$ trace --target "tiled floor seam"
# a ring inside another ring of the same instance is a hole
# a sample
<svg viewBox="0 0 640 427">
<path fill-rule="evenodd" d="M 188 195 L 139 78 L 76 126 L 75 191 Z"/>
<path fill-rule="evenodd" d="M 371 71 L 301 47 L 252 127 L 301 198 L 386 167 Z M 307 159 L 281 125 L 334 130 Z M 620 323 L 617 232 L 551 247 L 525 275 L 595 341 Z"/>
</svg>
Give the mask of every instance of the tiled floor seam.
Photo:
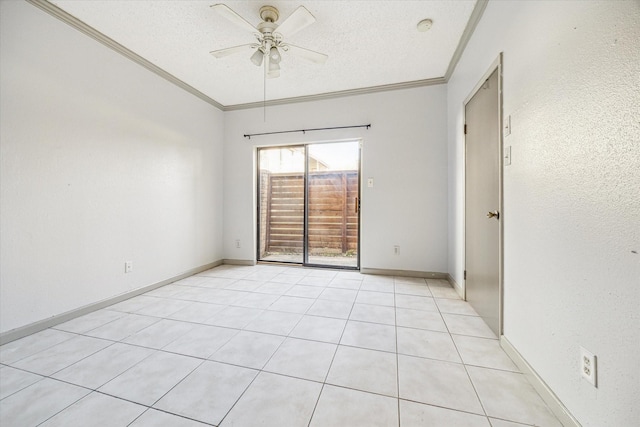
<svg viewBox="0 0 640 427">
<path fill-rule="evenodd" d="M 126 336 L 119 340 L 110 339 L 97 337 L 85 334 L 102 327 L 118 320 L 118 318 L 107 322 L 101 325 L 81 333 L 66 331 L 63 329 L 51 328 L 74 336 L 66 340 L 54 344 L 37 352 L 21 358 L 11 363 L 16 363 L 30 357 L 50 349 L 76 337 L 80 336 L 97 339 L 110 342 L 107 346 L 88 355 L 68 366 L 46 376 L 34 372 L 32 373 L 40 378 L 36 383 L 44 379 L 48 379 L 82 388 L 91 391 L 87 394 L 47 418 L 47 420 L 51 419 L 94 392 L 121 400 L 134 403 L 147 408 L 135 419 L 137 419 L 151 409 L 180 417 L 185 419 L 192 420 L 191 418 L 180 415 L 164 410 L 153 408 L 159 401 L 172 391 L 206 362 L 211 360 L 210 358 L 219 348 L 207 357 L 198 356 L 194 356 L 174 351 L 163 350 L 181 337 L 177 337 L 167 343 L 164 343 L 162 347 L 148 347 L 144 345 L 125 342 L 128 338 L 149 328 L 162 320 L 166 320 L 192 324 L 194 327 L 197 325 L 228 329 L 239 332 L 247 329 L 243 328 L 239 329 L 225 326 L 209 325 L 203 322 L 172 319 L 167 317 L 175 313 L 168 314 L 164 317 L 155 315 L 137 314 L 140 311 L 145 309 L 140 307 L 135 311 L 124 312 L 117 310 L 110 310 L 112 311 L 125 314 L 129 313 L 158 319 L 158 321 Z M 97 390 L 132 369 L 158 352 L 179 355 L 199 360 L 201 362 L 185 375 L 174 385 L 149 406 L 149 402 L 142 404 L 105 393 Z M 131 346 L 152 350 L 153 353 L 138 361 L 133 365 L 129 367 L 115 377 L 94 389 L 90 387 L 80 386 L 67 381 L 54 378 L 52 376 L 65 369 L 79 363 L 101 351 L 109 348 L 118 343 Z M 315 402 L 314 408 L 309 420 L 309 424 L 312 421 L 326 385 L 328 385 L 369 394 L 387 397 L 394 397 L 389 395 L 333 384 L 327 382 L 331 369 L 335 363 L 337 352 L 341 345 L 347 326 L 351 321 L 355 322 L 368 323 L 382 325 L 387 325 L 373 321 L 359 320 L 351 320 L 351 316 L 354 315 L 354 310 L 357 298 L 362 290 L 363 280 L 356 292 L 356 300 L 351 301 L 350 311 L 346 319 L 339 318 L 345 321 L 337 343 L 331 342 L 335 347 L 328 369 L 322 381 L 313 381 L 322 384 L 318 397 Z M 468 364 L 464 362 L 459 345 L 453 338 L 454 336 L 451 332 L 447 323 L 444 319 L 443 313 L 471 317 L 478 317 L 469 314 L 449 313 L 444 312 L 436 305 L 439 317 L 443 321 L 447 334 L 453 342 L 456 352 L 465 370 L 466 375 L 472 386 L 475 394 L 485 415 L 483 416 L 493 425 L 486 411 L 485 406 L 480 398 L 477 388 L 471 377 L 468 367 L 479 368 L 495 371 L 514 373 L 521 373 L 517 371 L 493 368 L 479 364 Z M 281 348 L 285 341 L 289 338 L 294 339 L 291 335 L 292 331 L 297 327 L 305 316 L 313 316 L 308 314 L 310 307 L 301 313 L 294 313 L 300 315 L 300 317 L 286 334 L 277 334 L 262 332 L 258 332 L 261 334 L 277 336 L 283 338 L 283 340 L 260 369 L 250 368 L 259 371 L 242 393 L 228 410 L 220 422 L 226 418 L 231 411 L 240 401 L 259 375 L 263 372 L 291 378 L 300 379 L 306 381 L 312 381 L 307 379 L 265 370 L 263 370 Z M 398 294 L 395 290 L 395 281 L 393 294 L 394 296 L 394 318 L 395 344 L 396 374 L 396 383 L 398 395 L 396 398 L 398 407 L 398 425 L 401 421 L 401 400 L 425 405 L 425 403 L 400 398 L 400 366 L 399 362 L 400 356 L 405 354 L 399 352 L 399 343 L 398 332 L 400 328 L 432 331 L 428 329 L 398 326 L 397 295 L 413 295 L 411 294 Z M 445 406 L 426 404 L 428 406 L 437 407 L 458 412 L 479 415 L 476 413 L 453 409 Z M 327 343 L 327 341 L 305 338 L 294 338 L 300 340 L 312 342 Z M 19 368 L 16 368 L 9 364 L 3 363 L 0 365 L 28 373 L 33 372 Z M 167 298 L 155 297 L 155 299 L 162 300 L 181 300 L 173 295 Z M 258 292 L 234 290 L 234 292 L 241 292 L 247 294 L 253 294 L 270 295 Z M 439 361 L 443 360 L 421 356 L 407 355 L 411 357 Z M 28 385 L 21 389 L 13 391 L 10 395 L 4 397 L 4 399 L 21 391 L 30 386 Z M 475 335 L 455 334 L 455 336 L 480 338 Z M 218 363 L 246 368 L 246 366 L 236 365 L 226 362 L 215 362 Z M 389 353 L 393 352 L 388 350 L 370 349 L 373 351 Z M 344 345 L 344 347 L 358 348 L 362 349 L 363 347 L 352 345 Z M 317 298 L 308 298 L 315 301 L 321 300 L 331 301 L 315 297 Z M 324 316 L 315 316 L 332 319 L 336 319 L 336 317 Z M 291 312 L 276 310 L 267 310 L 285 313 L 291 313 Z M 330 287 L 326 285 L 316 287 L 326 289 Z M 495 339 L 485 337 L 482 339 L 495 341 Z M 445 299 L 456 300 L 459 298 L 440 298 L 438 299 Z M 358 303 L 360 304 L 378 306 L 377 304 Z M 510 421 L 502 418 L 492 417 L 495 419 Z M 227 307 L 236 307 L 232 304 L 226 304 Z M 377 288 L 370 292 L 379 292 Z M 284 296 L 284 292 L 278 296 L 280 297 Z M 269 279 L 261 282 L 268 283 Z M 434 330 L 433 332 L 443 332 Z M 208 288 L 203 286 L 201 289 Z M 202 422 L 198 420 L 192 419 L 195 421 Z M 209 302 L 197 301 L 207 303 Z"/>
<path fill-rule="evenodd" d="M 40 425 L 46 422 L 50 419 L 56 416 L 62 412 L 66 410 L 70 407 L 77 403 L 92 393 L 90 391 L 88 394 L 83 396 L 66 406 L 67 407 L 62 408 L 57 412 L 53 414 L 49 417 L 41 422 L 39 425 Z"/>
<path fill-rule="evenodd" d="M 319 402 L 325 387 L 327 385 L 326 381 L 333 365 L 338 350 L 346 329 L 347 325 L 355 304 L 355 299 L 352 304 L 351 309 L 348 315 L 341 333 L 339 338 L 330 364 L 326 374 L 321 388 L 317 398 L 312 412 L 308 422 L 307 427 L 309 427 L 312 421 L 316 411 Z M 360 286 L 356 293 L 356 300 L 360 290 Z"/>
<path fill-rule="evenodd" d="M 489 422 L 488 415 L 487 411 L 483 402 L 481 399 L 476 386 L 471 377 L 468 370 L 458 346 L 453 338 L 450 330 L 448 325 L 442 316 L 442 314 L 440 311 L 441 317 L 442 317 L 450 337 L 456 350 L 457 354 L 461 361 L 466 374 L 469 381 L 472 387 L 485 416 Z"/>
<path fill-rule="evenodd" d="M 428 406 L 435 407 L 451 411 L 467 414 L 478 416 L 482 416 L 488 419 L 488 416 L 484 415 L 474 412 L 462 410 L 435 404 L 431 403 L 426 403 L 409 399 L 403 398 L 399 398 L 399 401 L 409 402 Z M 514 421 L 504 420 L 507 421 L 512 422 Z"/>
<path fill-rule="evenodd" d="M 453 339 L 452 334 L 447 323 L 444 318 L 441 311 L 438 305 L 438 312 L 444 323 L 448 333 L 452 341 L 458 355 L 461 361 L 466 374 L 468 379 L 471 384 L 477 399 L 483 411 L 484 415 L 488 421 L 488 415 L 485 406 L 480 398 L 480 397 L 475 384 L 473 382 L 467 368 L 466 364 L 465 364 L 457 344 Z"/>
<path fill-rule="evenodd" d="M 153 410 L 165 413 L 174 416 L 192 421 L 205 425 L 215 427 L 217 426 L 214 424 L 191 418 L 177 414 L 166 411 L 156 408 L 154 408 L 146 406 L 146 409 L 127 425 L 129 426 L 133 424 L 146 413 L 149 411 L 153 411 Z"/>
<path fill-rule="evenodd" d="M 397 310 L 396 301 L 395 278 L 394 281 L 394 313 L 395 335 L 395 340 L 396 350 L 395 354 L 396 364 L 396 376 L 397 398 L 397 405 L 398 425 L 399 427 L 402 425 L 401 418 L 401 410 L 400 387 L 400 365 L 399 356 L 398 335 L 398 331 Z"/>
<path fill-rule="evenodd" d="M 517 371 L 484 366 L 478 364 L 464 363 L 464 360 L 463 364 L 471 383 L 483 409 L 486 412 L 485 406 L 477 391 L 475 383 L 472 380 L 467 368 L 468 366 L 473 367 L 490 370 L 508 373 L 512 374 L 525 375 L 517 369 Z M 492 338 L 479 337 L 471 335 L 454 334 L 457 335 L 466 336 L 496 341 Z M 512 423 L 517 421 L 495 417 L 491 417 L 497 419 Z M 463 360 L 459 350 L 457 345 L 454 339 L 454 344 L 462 360 Z M 523 423 L 519 420 L 517 423 L 525 425 L 533 425 L 531 424 Z M 491 424 L 491 419 L 487 413 L 486 415 L 489 420 Z"/>
<path fill-rule="evenodd" d="M 162 395 L 157 399 L 156 399 L 150 407 L 152 407 L 155 405 L 173 390 L 187 378 L 192 374 L 208 360 L 204 359 L 187 374 L 175 384 L 171 387 Z"/>
<path fill-rule="evenodd" d="M 11 363 L 14 365 L 6 365 L 12 368 L 33 374 L 59 381 L 57 378 L 53 378 L 52 376 L 63 370 L 80 362 L 118 343 L 113 341 L 100 338 L 92 337 L 87 337 L 90 338 L 99 339 L 105 341 L 110 341 L 111 343 L 105 347 L 99 349 L 87 355 L 71 364 L 60 369 L 47 375 L 37 372 L 15 366 L 15 363 L 18 363 L 23 360 L 36 355 L 53 347 L 55 347 L 55 345 L 46 349 L 24 358 L 23 358 Z M 79 336 L 83 336 L 85 335 L 74 333 L 75 335 Z"/>
<path fill-rule="evenodd" d="M 42 424 L 87 397 L 93 393 L 96 393 L 147 408 L 146 410 L 153 409 L 168 413 L 172 415 L 178 416 L 189 419 L 188 417 L 181 416 L 181 415 L 158 409 L 148 405 L 111 394 L 99 390 L 99 388 L 111 381 L 105 383 L 94 389 L 95 388 L 88 387 L 50 376 L 35 374 L 43 377 L 39 380 L 36 383 L 46 379 L 67 384 L 76 387 L 88 390 L 88 393 L 70 404 L 40 423 Z M 13 393 L 4 397 L 3 400 L 34 384 L 34 383 L 19 390 L 17 390 Z M 34 373 L 20 368 L 12 367 L 11 368 L 25 372 Z M 127 371 L 135 366 L 134 364 L 132 367 L 122 372 L 120 375 L 124 374 Z M 150 355 L 140 361 L 140 363 L 152 355 Z M 116 376 L 112 379 L 118 378 Z M 187 376 L 191 374 L 190 372 Z M 153 404 L 157 403 L 157 401 Z"/>
</svg>

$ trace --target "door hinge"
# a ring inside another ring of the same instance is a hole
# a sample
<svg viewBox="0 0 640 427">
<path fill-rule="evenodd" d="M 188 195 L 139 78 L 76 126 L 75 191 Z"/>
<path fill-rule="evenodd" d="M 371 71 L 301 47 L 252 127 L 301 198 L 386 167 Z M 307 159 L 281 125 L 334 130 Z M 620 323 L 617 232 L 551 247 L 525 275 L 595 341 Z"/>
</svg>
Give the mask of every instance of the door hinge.
<svg viewBox="0 0 640 427">
<path fill-rule="evenodd" d="M 464 133 L 466 136 L 467 132 L 467 126 L 468 125 L 464 124 Z"/>
<path fill-rule="evenodd" d="M 464 277 L 463 277 L 465 281 L 467 278 L 467 272 L 468 271 L 464 270 Z"/>
</svg>

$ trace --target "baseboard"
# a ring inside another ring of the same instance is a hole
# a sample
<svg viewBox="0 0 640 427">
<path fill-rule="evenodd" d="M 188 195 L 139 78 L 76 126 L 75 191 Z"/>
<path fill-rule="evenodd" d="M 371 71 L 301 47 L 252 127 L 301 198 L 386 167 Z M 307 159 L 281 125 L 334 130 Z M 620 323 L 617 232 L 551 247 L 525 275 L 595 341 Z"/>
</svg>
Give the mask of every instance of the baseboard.
<svg viewBox="0 0 640 427">
<path fill-rule="evenodd" d="M 466 300 L 465 296 L 465 292 L 464 290 L 455 280 L 450 274 L 447 274 L 447 279 L 452 286 L 454 288 L 461 299 Z"/>
<path fill-rule="evenodd" d="M 447 279 L 447 273 L 431 272 L 418 271 L 402 270 L 384 269 L 370 268 L 361 268 L 360 271 L 362 274 L 383 275 L 394 276 L 411 277 L 415 277 L 437 279 Z"/>
<path fill-rule="evenodd" d="M 499 338 L 501 346 L 507 354 L 514 362 L 529 381 L 554 414 L 565 427 L 581 427 L 581 425 L 570 413 L 560 400 L 544 381 L 521 355 L 504 335 Z"/>
<path fill-rule="evenodd" d="M 252 266 L 256 265 L 256 261 L 252 260 L 229 259 L 228 259 L 223 259 L 222 264 L 230 265 L 247 266 Z"/>
<path fill-rule="evenodd" d="M 149 285 L 94 303 L 39 321 L 17 328 L 11 330 L 0 334 L 0 345 L 2 345 L 76 318 L 125 300 L 139 295 L 171 283 L 218 266 L 223 264 L 222 259 L 208 264 L 188 270 L 178 275 L 153 284 Z"/>
</svg>

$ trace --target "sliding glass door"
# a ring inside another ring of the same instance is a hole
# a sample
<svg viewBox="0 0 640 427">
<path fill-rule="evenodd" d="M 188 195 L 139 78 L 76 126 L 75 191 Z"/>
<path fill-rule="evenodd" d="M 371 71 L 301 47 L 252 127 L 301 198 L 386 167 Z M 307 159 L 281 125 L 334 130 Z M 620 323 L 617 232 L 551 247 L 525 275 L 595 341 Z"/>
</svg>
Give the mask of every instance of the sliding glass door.
<svg viewBox="0 0 640 427">
<path fill-rule="evenodd" d="M 258 260 L 355 269 L 359 268 L 359 194 L 360 144 L 358 140 L 349 142 L 312 144 L 294 146 L 259 148 L 258 153 Z"/>
<path fill-rule="evenodd" d="M 258 215 L 259 221 L 258 260 L 267 261 L 304 263 L 304 205 L 306 150 L 304 146 L 260 148 L 258 152 Z"/>
<path fill-rule="evenodd" d="M 308 160 L 307 187 L 307 264 L 318 265 L 327 265 L 358 268 L 359 202 L 359 168 L 360 158 L 358 141 L 343 143 L 312 144 L 307 146 Z"/>
</svg>

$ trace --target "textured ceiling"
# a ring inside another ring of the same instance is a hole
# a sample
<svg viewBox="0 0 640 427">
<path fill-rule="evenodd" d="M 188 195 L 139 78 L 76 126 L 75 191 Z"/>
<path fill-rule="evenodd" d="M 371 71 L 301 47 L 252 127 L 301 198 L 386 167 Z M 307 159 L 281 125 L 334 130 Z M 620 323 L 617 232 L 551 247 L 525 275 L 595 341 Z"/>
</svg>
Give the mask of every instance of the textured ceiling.
<svg viewBox="0 0 640 427">
<path fill-rule="evenodd" d="M 280 78 L 266 80 L 266 99 L 271 100 L 322 94 L 444 77 L 477 1 L 381 1 L 287 1 L 277 0 L 243 1 L 73 0 L 50 0 L 51 3 L 155 65 L 191 86 L 224 106 L 232 106 L 263 101 L 265 89 L 262 69 L 252 64 L 249 59 L 251 52 L 215 59 L 209 51 L 255 42 L 253 35 L 229 22 L 209 7 L 214 4 L 223 2 L 255 26 L 260 22 L 259 10 L 262 5 L 273 5 L 280 10 L 279 24 L 300 5 L 304 5 L 316 18 L 315 23 L 286 39 L 290 43 L 329 55 L 325 65 L 318 65 L 287 53 L 283 54 Z M 428 32 L 418 32 L 416 24 L 425 17 L 433 20 L 433 27 Z"/>
</svg>

